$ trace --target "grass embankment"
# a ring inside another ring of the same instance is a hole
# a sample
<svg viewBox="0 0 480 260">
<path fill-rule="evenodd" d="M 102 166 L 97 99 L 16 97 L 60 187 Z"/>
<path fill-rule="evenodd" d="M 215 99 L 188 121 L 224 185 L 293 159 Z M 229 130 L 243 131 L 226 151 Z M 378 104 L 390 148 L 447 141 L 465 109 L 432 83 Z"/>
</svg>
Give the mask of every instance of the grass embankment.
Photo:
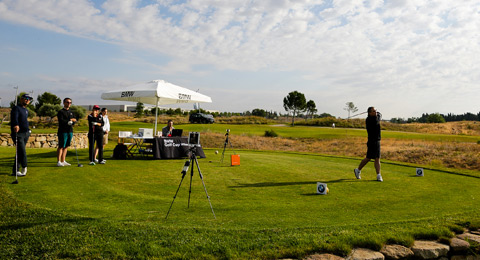
<svg viewBox="0 0 480 260">
<path fill-rule="evenodd" d="M 181 179 L 182 160 L 109 160 L 106 165 L 55 168 L 55 151 L 51 149 L 29 149 L 30 173 L 16 185 L 9 184 L 13 179 L 2 170 L 0 185 L 1 211 L 0 258 L 22 257 L 27 258 L 141 258 L 192 259 L 268 259 L 288 257 L 301 257 L 314 252 L 330 252 L 345 256 L 355 246 L 378 249 L 385 243 L 411 244 L 415 238 L 435 238 L 452 236 L 451 230 L 460 230 L 459 224 L 477 223 L 480 218 L 478 206 L 480 175 L 477 171 L 430 169 L 423 178 L 414 177 L 416 167 L 387 162 L 383 164 L 384 183 L 376 183 L 373 167 L 366 167 L 362 180 L 354 180 L 352 170 L 358 163 L 358 158 L 333 157 L 310 154 L 240 151 L 242 162 L 241 167 L 230 167 L 219 163 L 221 154 L 214 155 L 213 150 L 206 150 L 207 158 L 199 160 L 205 183 L 217 218 L 213 218 L 197 169 L 193 178 L 190 208 L 187 208 L 189 176 L 185 177 L 168 219 L 165 217 Z M 0 148 L 1 167 L 8 170 L 12 161 L 13 148 Z M 317 181 L 328 183 L 331 193 L 326 196 L 314 195 Z M 78 151 L 81 162 L 86 162 L 87 150 L 83 149 Z M 233 151 L 227 150 L 227 156 Z"/>
</svg>

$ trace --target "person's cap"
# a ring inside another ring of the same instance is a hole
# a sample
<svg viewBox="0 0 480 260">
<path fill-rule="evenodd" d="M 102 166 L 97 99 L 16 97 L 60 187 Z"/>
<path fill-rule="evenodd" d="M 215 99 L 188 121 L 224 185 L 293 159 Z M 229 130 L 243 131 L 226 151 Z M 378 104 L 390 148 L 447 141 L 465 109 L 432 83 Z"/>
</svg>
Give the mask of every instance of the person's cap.
<svg viewBox="0 0 480 260">
<path fill-rule="evenodd" d="M 24 94 L 20 97 L 27 100 L 33 100 L 33 98 L 28 94 Z"/>
<path fill-rule="evenodd" d="M 93 110 L 99 110 L 100 108 L 98 105 L 94 105 L 93 108 Z"/>
</svg>

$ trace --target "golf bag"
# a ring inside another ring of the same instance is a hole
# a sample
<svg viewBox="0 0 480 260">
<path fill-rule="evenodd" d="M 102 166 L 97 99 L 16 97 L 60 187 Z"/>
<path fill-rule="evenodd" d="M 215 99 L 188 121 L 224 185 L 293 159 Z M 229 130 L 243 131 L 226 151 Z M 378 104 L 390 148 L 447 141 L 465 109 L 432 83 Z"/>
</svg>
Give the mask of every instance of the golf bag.
<svg viewBox="0 0 480 260">
<path fill-rule="evenodd" d="M 114 148 L 113 153 L 113 157 L 116 159 L 126 159 L 127 157 L 127 149 L 128 149 L 126 145 L 122 144 L 119 144 Z"/>
</svg>

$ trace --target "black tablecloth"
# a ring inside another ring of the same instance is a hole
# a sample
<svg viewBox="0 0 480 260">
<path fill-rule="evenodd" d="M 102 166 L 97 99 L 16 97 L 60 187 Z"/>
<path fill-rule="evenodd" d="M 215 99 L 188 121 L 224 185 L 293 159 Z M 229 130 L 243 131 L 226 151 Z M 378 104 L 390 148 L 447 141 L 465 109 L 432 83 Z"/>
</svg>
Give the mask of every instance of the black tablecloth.
<svg viewBox="0 0 480 260">
<path fill-rule="evenodd" d="M 188 137 L 155 137 L 153 144 L 153 151 L 155 159 L 175 159 L 184 158 L 188 157 L 190 147 L 188 144 Z M 197 158 L 206 158 L 203 150 L 201 146 L 197 146 L 195 149 Z"/>
</svg>

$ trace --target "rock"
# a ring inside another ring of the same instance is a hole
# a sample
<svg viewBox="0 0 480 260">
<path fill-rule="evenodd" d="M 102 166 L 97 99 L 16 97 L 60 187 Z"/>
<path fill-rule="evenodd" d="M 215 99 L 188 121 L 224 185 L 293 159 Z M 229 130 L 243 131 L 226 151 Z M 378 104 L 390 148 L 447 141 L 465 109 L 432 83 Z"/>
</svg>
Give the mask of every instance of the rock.
<svg viewBox="0 0 480 260">
<path fill-rule="evenodd" d="M 468 250 L 470 246 L 470 244 L 466 241 L 462 239 L 457 238 L 453 238 L 450 242 L 450 246 L 453 252 L 462 252 Z"/>
<path fill-rule="evenodd" d="M 435 259 L 443 256 L 447 256 L 449 250 L 449 246 L 432 241 L 415 241 L 415 242 L 411 249 L 414 253 L 414 256 L 421 259 Z"/>
<path fill-rule="evenodd" d="M 45 136 L 37 136 L 36 139 L 37 142 L 45 142 L 47 140 Z"/>
<path fill-rule="evenodd" d="M 353 249 L 351 253 L 346 259 L 349 260 L 383 260 L 385 259 L 384 255 L 379 252 L 374 251 L 369 249 L 359 248 L 355 249 Z"/>
<path fill-rule="evenodd" d="M 480 255 L 455 255 L 451 257 L 451 260 L 480 260 Z"/>
<path fill-rule="evenodd" d="M 339 256 L 338 256 L 331 254 L 316 254 L 308 256 L 303 260 L 345 260 L 345 259 Z"/>
<path fill-rule="evenodd" d="M 468 240 L 473 241 L 479 243 L 480 243 L 480 236 L 478 235 L 473 234 L 469 233 L 466 233 L 462 234 L 457 236 L 457 237 L 464 240 Z"/>
<path fill-rule="evenodd" d="M 384 255 L 386 259 L 395 259 L 395 260 L 404 258 L 408 258 L 414 255 L 413 251 L 410 249 L 406 247 L 399 245 L 386 245 L 381 249 L 380 253 Z"/>
</svg>

